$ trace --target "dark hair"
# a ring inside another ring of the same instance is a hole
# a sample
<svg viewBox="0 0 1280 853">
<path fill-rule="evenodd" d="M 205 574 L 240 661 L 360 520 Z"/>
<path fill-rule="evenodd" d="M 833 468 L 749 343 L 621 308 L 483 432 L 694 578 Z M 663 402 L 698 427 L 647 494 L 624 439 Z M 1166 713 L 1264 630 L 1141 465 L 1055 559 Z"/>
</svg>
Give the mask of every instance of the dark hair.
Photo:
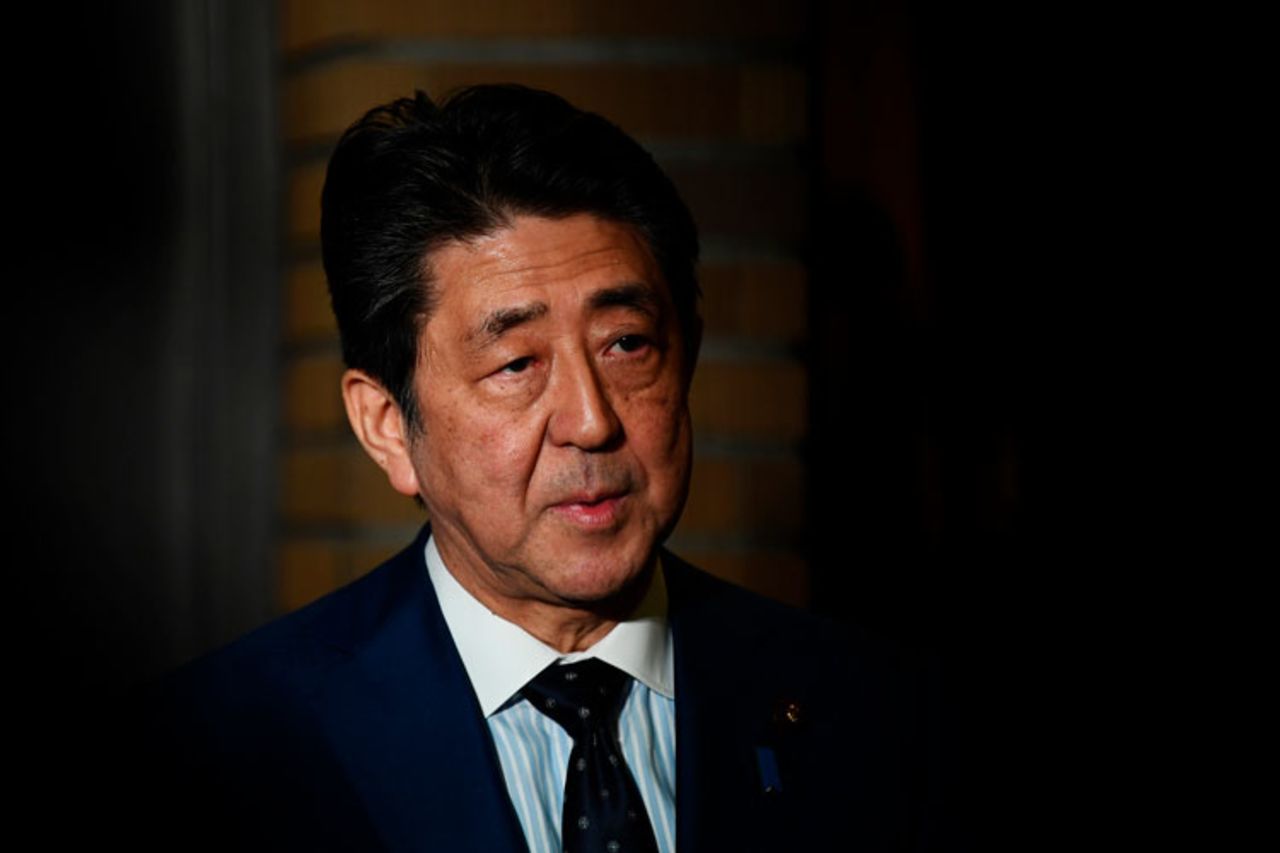
<svg viewBox="0 0 1280 853">
<path fill-rule="evenodd" d="M 343 134 L 330 160 L 322 197 L 321 239 L 324 265 L 347 366 L 368 372 L 394 395 L 411 427 L 418 425 L 413 380 L 419 334 L 434 305 L 428 253 L 446 243 L 494 232 L 519 214 L 559 218 L 583 212 L 634 227 L 646 240 L 670 288 L 686 345 L 696 339 L 698 286 L 695 275 L 699 239 L 691 215 L 669 179 L 640 145 L 603 117 L 579 110 L 555 94 L 513 85 L 485 85 L 460 90 L 437 105 L 422 92 L 373 109 Z"/>
</svg>

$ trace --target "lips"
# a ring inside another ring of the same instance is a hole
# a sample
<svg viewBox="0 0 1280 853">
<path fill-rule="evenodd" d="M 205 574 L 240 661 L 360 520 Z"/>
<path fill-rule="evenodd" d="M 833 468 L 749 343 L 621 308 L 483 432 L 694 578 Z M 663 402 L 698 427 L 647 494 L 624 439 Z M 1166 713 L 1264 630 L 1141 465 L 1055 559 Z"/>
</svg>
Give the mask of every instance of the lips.
<svg viewBox="0 0 1280 853">
<path fill-rule="evenodd" d="M 552 505 L 550 511 L 562 519 L 578 526 L 593 528 L 608 527 L 616 522 L 627 498 L 627 492 L 623 491 L 580 493 Z"/>
</svg>

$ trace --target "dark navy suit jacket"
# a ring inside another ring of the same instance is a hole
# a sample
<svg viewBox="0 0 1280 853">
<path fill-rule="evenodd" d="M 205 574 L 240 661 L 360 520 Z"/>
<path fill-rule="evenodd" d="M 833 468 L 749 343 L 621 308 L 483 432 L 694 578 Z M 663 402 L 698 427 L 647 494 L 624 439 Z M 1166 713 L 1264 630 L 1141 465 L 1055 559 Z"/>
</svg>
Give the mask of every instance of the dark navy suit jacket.
<svg viewBox="0 0 1280 853">
<path fill-rule="evenodd" d="M 523 851 L 527 847 L 505 787 L 492 739 L 442 615 L 423 562 L 426 528 L 411 546 L 358 581 L 178 671 L 149 694 L 137 719 L 148 765 L 144 776 L 159 783 L 139 796 L 150 841 L 159 846 L 283 850 Z M 934 810 L 929 717 L 911 669 L 875 642 L 722 582 L 664 552 L 676 675 L 677 846 L 680 851 L 831 850 L 880 851 L 932 847 Z"/>
</svg>

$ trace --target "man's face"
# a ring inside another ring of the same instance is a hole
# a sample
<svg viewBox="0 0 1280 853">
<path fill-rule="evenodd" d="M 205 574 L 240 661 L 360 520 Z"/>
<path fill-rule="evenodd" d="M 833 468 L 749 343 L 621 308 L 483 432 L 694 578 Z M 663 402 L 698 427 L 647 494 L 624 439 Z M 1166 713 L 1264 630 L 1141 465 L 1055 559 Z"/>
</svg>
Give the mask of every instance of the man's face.
<svg viewBox="0 0 1280 853">
<path fill-rule="evenodd" d="M 422 429 L 411 444 L 412 465 L 442 554 L 454 572 L 487 579 L 508 595 L 558 604 L 580 605 L 605 600 L 625 589 L 649 564 L 657 546 L 676 522 L 686 496 L 691 457 L 691 428 L 686 402 L 688 362 L 669 290 L 644 240 L 627 227 L 583 214 L 557 220 L 519 216 L 510 227 L 472 241 L 447 244 L 429 256 L 438 299 L 421 335 L 415 379 Z"/>
</svg>

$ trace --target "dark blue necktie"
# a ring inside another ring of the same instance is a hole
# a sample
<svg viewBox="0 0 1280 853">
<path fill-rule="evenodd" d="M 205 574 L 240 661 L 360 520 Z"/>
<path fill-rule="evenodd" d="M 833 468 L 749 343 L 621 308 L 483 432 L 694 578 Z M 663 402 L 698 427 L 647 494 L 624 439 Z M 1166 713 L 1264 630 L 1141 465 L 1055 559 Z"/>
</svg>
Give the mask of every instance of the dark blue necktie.
<svg viewBox="0 0 1280 853">
<path fill-rule="evenodd" d="M 657 845 L 639 789 L 627 767 L 617 739 L 617 718 L 629 691 L 630 676 L 595 658 L 571 664 L 550 666 L 533 679 L 521 692 L 533 705 L 563 727 L 573 739 L 566 782 L 562 823 L 562 846 L 565 853 L 657 853 Z"/>
</svg>

